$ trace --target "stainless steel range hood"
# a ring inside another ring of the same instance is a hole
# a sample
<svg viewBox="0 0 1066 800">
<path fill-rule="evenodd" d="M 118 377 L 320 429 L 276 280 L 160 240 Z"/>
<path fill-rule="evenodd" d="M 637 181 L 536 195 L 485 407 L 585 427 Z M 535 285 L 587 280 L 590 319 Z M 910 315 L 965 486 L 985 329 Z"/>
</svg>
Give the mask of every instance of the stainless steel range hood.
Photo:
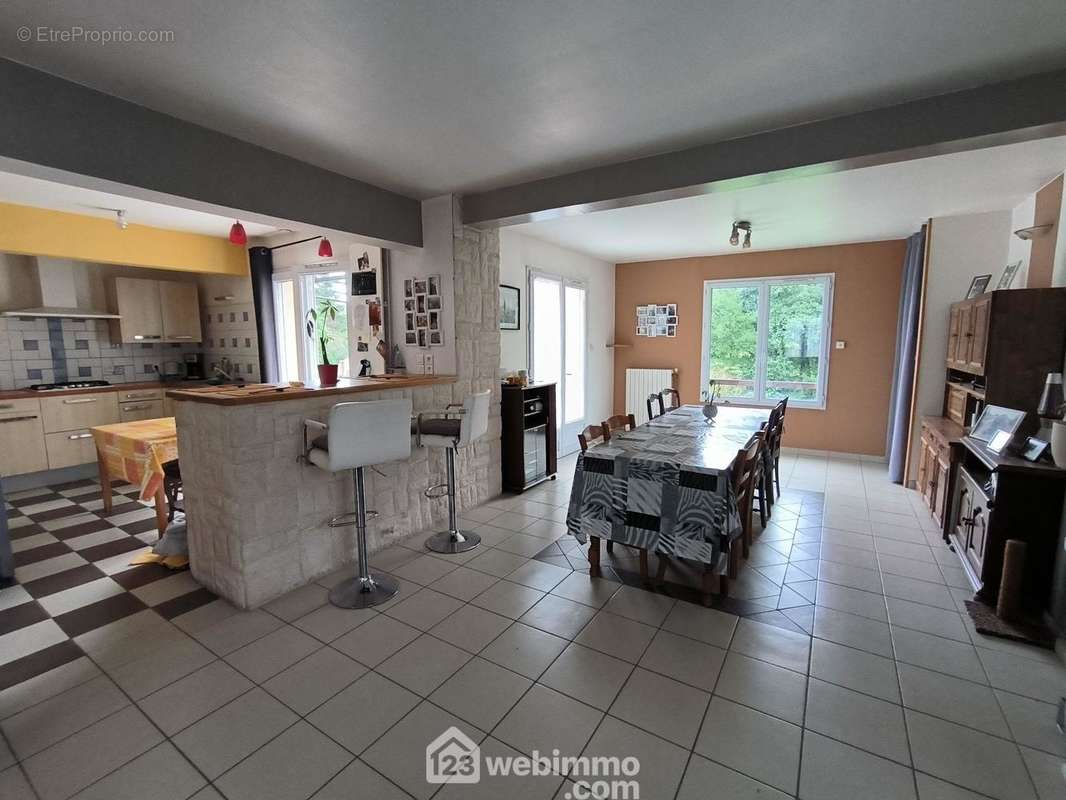
<svg viewBox="0 0 1066 800">
<path fill-rule="evenodd" d="M 5 317 L 33 317 L 87 319 L 119 319 L 119 315 L 105 311 L 83 307 L 78 304 L 74 270 L 76 265 L 70 262 L 38 257 L 36 269 L 41 299 L 41 305 L 0 312 Z"/>
</svg>

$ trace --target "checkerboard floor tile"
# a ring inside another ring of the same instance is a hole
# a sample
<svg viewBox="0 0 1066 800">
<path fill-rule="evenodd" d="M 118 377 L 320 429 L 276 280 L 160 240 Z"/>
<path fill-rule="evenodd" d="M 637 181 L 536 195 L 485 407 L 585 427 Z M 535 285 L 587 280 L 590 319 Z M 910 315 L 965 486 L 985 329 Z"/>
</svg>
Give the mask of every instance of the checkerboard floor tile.
<svg viewBox="0 0 1066 800">
<path fill-rule="evenodd" d="M 215 596 L 195 584 L 187 572 L 175 572 L 159 565 L 129 566 L 131 556 L 148 548 L 157 538 L 154 507 L 137 499 L 137 486 L 115 483 L 112 513 L 103 513 L 99 484 L 89 479 L 55 486 L 21 491 L 7 497 L 6 509 L 14 553 L 16 586 L 0 591 L 0 681 L 1 692 L 85 656 L 73 639 L 149 608 L 166 619 L 215 600 Z M 150 592 L 150 586 L 172 582 L 181 575 L 180 591 Z"/>
<path fill-rule="evenodd" d="M 602 555 L 605 579 L 590 579 L 586 554 L 562 528 L 575 459 L 561 459 L 559 478 L 517 497 L 502 497 L 460 514 L 465 527 L 485 534 L 474 557 L 428 554 L 421 534 L 371 556 L 373 568 L 400 578 L 401 596 L 372 610 L 350 611 L 328 606 L 328 588 L 351 572 L 348 567 L 251 612 L 241 612 L 197 585 L 190 574 L 154 566 L 128 567 L 129 555 L 154 538 L 149 509 L 129 498 L 104 518 L 95 486 L 87 482 L 18 493 L 7 506 L 25 583 L 0 592 L 0 792 L 49 800 L 96 798 L 397 798 L 519 797 L 546 800 L 567 797 L 573 776 L 484 779 L 479 787 L 435 786 L 422 779 L 426 744 L 453 724 L 495 755 L 565 748 L 565 755 L 637 756 L 641 796 L 655 798 L 851 798 L 1048 800 L 1063 797 L 1066 747 L 1053 725 L 1055 701 L 1066 692 L 1066 670 L 1052 653 L 977 635 L 961 605 L 970 595 L 917 494 L 888 483 L 883 464 L 788 454 L 781 461 L 784 492 L 727 597 L 704 609 L 685 565 L 672 566 L 662 591 L 639 586 L 636 554 L 621 545 Z"/>
</svg>

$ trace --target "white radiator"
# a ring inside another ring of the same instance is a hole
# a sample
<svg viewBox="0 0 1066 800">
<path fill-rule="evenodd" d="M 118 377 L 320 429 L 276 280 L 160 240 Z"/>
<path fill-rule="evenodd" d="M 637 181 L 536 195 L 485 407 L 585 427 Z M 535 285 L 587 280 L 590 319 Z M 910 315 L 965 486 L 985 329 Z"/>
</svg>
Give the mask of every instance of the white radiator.
<svg viewBox="0 0 1066 800">
<path fill-rule="evenodd" d="M 674 387 L 675 383 L 676 369 L 631 369 L 626 369 L 626 413 L 633 414 L 638 425 L 648 421 L 647 407 L 646 400 L 650 394 L 661 392 L 665 388 Z"/>
</svg>

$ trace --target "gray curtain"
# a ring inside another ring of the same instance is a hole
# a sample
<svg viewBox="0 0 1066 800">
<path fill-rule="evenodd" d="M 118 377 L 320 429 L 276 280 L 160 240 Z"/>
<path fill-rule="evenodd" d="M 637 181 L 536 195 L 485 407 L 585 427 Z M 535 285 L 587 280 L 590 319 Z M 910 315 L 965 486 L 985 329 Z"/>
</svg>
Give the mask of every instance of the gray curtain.
<svg viewBox="0 0 1066 800">
<path fill-rule="evenodd" d="M 924 225 L 922 230 L 908 238 L 904 264 L 898 321 L 893 379 L 890 401 L 886 448 L 889 477 L 894 483 L 904 483 L 904 469 L 911 428 L 910 407 L 914 379 L 919 323 L 919 311 L 924 265 L 924 251 L 926 230 Z"/>
</svg>

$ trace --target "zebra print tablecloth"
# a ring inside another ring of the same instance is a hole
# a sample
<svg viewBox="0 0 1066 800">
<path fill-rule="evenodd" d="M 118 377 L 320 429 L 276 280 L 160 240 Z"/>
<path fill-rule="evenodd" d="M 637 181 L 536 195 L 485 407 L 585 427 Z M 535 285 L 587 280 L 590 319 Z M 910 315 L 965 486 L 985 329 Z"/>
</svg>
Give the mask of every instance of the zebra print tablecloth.
<svg viewBox="0 0 1066 800">
<path fill-rule="evenodd" d="M 567 518 L 568 531 L 584 545 L 589 535 L 644 548 L 651 552 L 714 564 L 741 528 L 729 471 L 737 453 L 768 418 L 769 411 L 721 407 L 713 423 L 707 423 L 698 405 L 685 405 L 630 432 L 614 434 L 610 441 L 593 447 L 579 455 Z"/>
</svg>

